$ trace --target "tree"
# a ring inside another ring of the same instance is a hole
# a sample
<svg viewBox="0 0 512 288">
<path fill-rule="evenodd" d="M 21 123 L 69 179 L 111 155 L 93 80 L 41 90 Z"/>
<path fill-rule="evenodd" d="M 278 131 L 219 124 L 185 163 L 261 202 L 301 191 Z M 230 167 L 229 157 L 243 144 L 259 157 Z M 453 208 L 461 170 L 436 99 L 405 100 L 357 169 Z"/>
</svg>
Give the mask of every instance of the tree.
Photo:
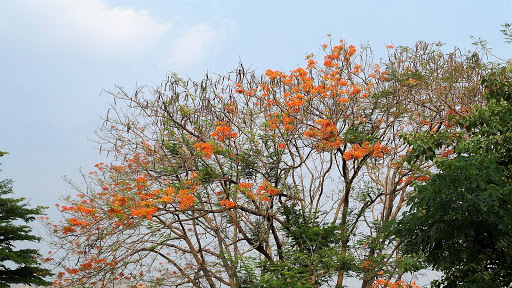
<svg viewBox="0 0 512 288">
<path fill-rule="evenodd" d="M 34 249 L 16 249 L 16 241 L 26 241 L 37 242 L 42 239 L 31 234 L 32 230 L 31 226 L 17 224 L 18 220 L 27 223 L 35 220 L 35 216 L 42 215 L 44 207 L 28 208 L 24 198 L 6 198 L 4 196 L 12 193 L 12 180 L 2 180 L 0 183 L 0 287 L 10 287 L 9 284 L 18 284 L 16 283 L 41 285 L 48 286 L 50 283 L 43 278 L 50 275 L 49 270 L 41 267 L 40 256 L 38 250 Z M 0 156 L 8 154 L 0 151 Z"/>
<path fill-rule="evenodd" d="M 411 146 L 399 136 L 399 131 L 451 131 L 452 127 L 447 121 L 449 114 L 464 114 L 474 103 L 483 103 L 480 82 L 481 75 L 492 68 L 481 61 L 479 52 L 464 55 L 458 50 L 445 54 L 438 44 L 419 43 L 414 47 L 388 47 L 389 59 L 384 64 L 374 63 L 370 47 L 357 48 L 340 41 L 323 45 L 324 56 L 320 64 L 312 54 L 306 57 L 307 65 L 288 72 L 269 70 L 259 77 L 241 65 L 234 72 L 213 78 L 208 75 L 199 83 L 170 74 L 160 87 L 148 92 L 143 87 L 130 94 L 122 88 L 112 94 L 114 102 L 105 119 L 98 141 L 117 159 L 113 164 L 98 163 L 96 170 L 85 176 L 85 187 L 71 183 L 79 194 L 64 198 L 64 205 L 59 206 L 64 218 L 62 223 L 47 223 L 54 237 L 52 244 L 66 254 L 54 262 L 63 268 L 55 284 L 62 287 L 104 286 L 120 284 L 186 287 L 237 287 L 260 281 L 289 286 L 318 287 L 327 282 L 343 287 L 347 277 L 359 277 L 363 287 L 371 287 L 377 278 L 387 283 L 406 283 L 404 273 L 418 269 L 414 261 L 401 257 L 397 244 L 384 229 L 398 214 L 407 203 L 412 183 L 425 180 L 433 163 L 424 159 L 406 162 Z"/>
<path fill-rule="evenodd" d="M 455 140 L 455 157 L 437 160 L 440 171 L 427 184 L 417 186 L 416 195 L 410 200 L 411 210 L 397 223 L 396 232 L 402 243 L 402 250 L 408 254 L 421 254 L 430 266 L 444 273 L 444 277 L 435 286 L 452 287 L 504 287 L 512 283 L 512 220 L 512 143 L 512 88 L 511 75 L 507 68 L 502 68 L 500 73 L 491 74 L 483 79 L 483 84 L 487 90 L 487 106 L 476 108 L 472 114 L 456 119 L 462 130 L 468 134 Z"/>
<path fill-rule="evenodd" d="M 293 207 L 284 207 L 283 213 L 284 219 L 285 234 L 289 240 L 287 247 L 281 251 L 282 256 L 282 260 L 278 261 L 270 261 L 266 260 L 258 262 L 266 273 L 260 277 L 254 277 L 242 286 L 247 287 L 299 287 L 303 288 L 310 287 L 318 287 L 329 280 L 336 271 L 336 267 L 345 259 L 340 259 L 337 245 L 342 240 L 339 231 L 340 227 L 333 224 L 325 224 L 319 223 L 318 219 L 311 219 L 305 218 L 305 215 Z"/>
</svg>

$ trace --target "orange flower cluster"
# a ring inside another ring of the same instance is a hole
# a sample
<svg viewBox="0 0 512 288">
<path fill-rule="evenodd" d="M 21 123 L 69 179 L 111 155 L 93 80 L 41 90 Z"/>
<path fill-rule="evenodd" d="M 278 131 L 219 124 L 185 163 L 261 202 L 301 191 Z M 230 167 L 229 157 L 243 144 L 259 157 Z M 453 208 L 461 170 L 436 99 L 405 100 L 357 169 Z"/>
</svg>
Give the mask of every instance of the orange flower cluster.
<svg viewBox="0 0 512 288">
<path fill-rule="evenodd" d="M 113 195 L 113 200 L 112 202 L 113 206 L 118 207 L 126 206 L 128 203 L 128 198 L 124 196 L 116 194 Z"/>
<path fill-rule="evenodd" d="M 142 190 L 146 187 L 147 181 L 147 179 L 143 176 L 139 176 L 138 178 L 137 176 L 135 188 L 138 190 Z"/>
<path fill-rule="evenodd" d="M 82 206 L 83 205 L 79 205 L 75 206 L 61 206 L 60 212 L 71 211 L 73 211 L 78 212 L 82 214 L 89 215 L 96 213 L 97 211 L 98 210 L 94 209 Z"/>
<path fill-rule="evenodd" d="M 320 125 L 320 129 L 316 128 L 312 128 L 302 134 L 308 138 L 318 139 L 319 143 L 315 144 L 317 150 L 330 150 L 338 148 L 342 143 L 341 139 L 338 135 L 337 128 L 332 121 L 325 119 L 319 119 L 314 122 L 319 125 Z"/>
<path fill-rule="evenodd" d="M 309 70 L 315 68 L 315 67 L 317 63 L 318 62 L 312 59 L 308 59 L 307 69 Z"/>
<path fill-rule="evenodd" d="M 173 200 L 176 193 L 175 188 L 171 187 L 169 187 L 164 190 L 163 195 L 159 200 L 160 202 L 165 203 L 171 203 Z"/>
<path fill-rule="evenodd" d="M 345 61 L 350 61 L 350 58 L 356 54 L 357 50 L 354 45 L 350 45 L 348 49 L 348 51 L 346 49 L 345 42 L 342 40 L 340 40 L 340 45 L 334 46 L 332 49 L 332 54 L 328 55 L 324 58 L 324 60 L 328 61 L 335 61 L 340 60 L 340 56 L 344 51 L 344 50 L 347 51 L 347 52 L 344 58 Z M 323 47 L 321 48 L 325 49 L 329 46 L 325 44 L 321 46 Z M 336 66 L 338 66 L 337 63 Z"/>
<path fill-rule="evenodd" d="M 79 220 L 76 218 L 71 218 L 67 221 L 69 221 L 71 225 L 76 226 L 80 226 L 85 227 L 89 225 L 90 224 L 84 221 L 80 220 Z"/>
<path fill-rule="evenodd" d="M 62 232 L 64 235 L 68 235 L 67 234 L 76 232 L 76 229 L 70 226 L 65 226 L 62 228 Z"/>
<path fill-rule="evenodd" d="M 357 50 L 354 45 L 350 45 L 349 48 L 347 55 L 347 57 L 351 57 L 356 54 Z"/>
<path fill-rule="evenodd" d="M 371 287 L 372 288 L 419 288 L 415 281 L 410 284 L 408 284 L 401 280 L 394 282 L 388 279 L 377 279 Z"/>
<path fill-rule="evenodd" d="M 156 207 L 151 207 L 149 208 L 134 208 L 131 213 L 132 216 L 137 217 L 143 217 L 149 220 L 151 220 L 153 215 L 157 213 L 158 212 L 158 208 Z"/>
<path fill-rule="evenodd" d="M 78 268 L 67 268 L 65 269 L 68 274 L 73 275 L 78 274 L 79 270 Z"/>
<path fill-rule="evenodd" d="M 194 144 L 194 146 L 198 152 L 199 152 L 208 160 L 213 154 L 213 148 L 211 144 L 203 142 L 199 142 L 199 143 Z"/>
<path fill-rule="evenodd" d="M 384 146 L 379 142 L 372 146 L 368 142 L 364 142 L 362 147 L 358 144 L 353 144 L 350 150 L 346 151 L 343 155 L 344 159 L 348 161 L 354 159 L 359 160 L 368 155 L 372 157 L 377 157 L 379 158 L 386 154 L 390 152 L 390 148 Z"/>
<path fill-rule="evenodd" d="M 80 264 L 78 268 L 68 268 L 70 267 L 65 268 L 65 271 L 70 275 L 75 275 L 81 272 L 100 269 L 105 266 L 109 266 L 113 267 L 118 264 L 116 260 L 112 261 L 108 261 L 104 258 L 85 258 L 86 262 Z M 58 272 L 57 279 L 62 279 L 66 273 L 62 272 Z M 60 280 L 56 281 L 54 281 L 56 285 L 57 284 L 62 284 Z M 64 279 L 65 282 L 69 279 Z"/>
<path fill-rule="evenodd" d="M 269 69 L 269 70 L 266 71 L 265 74 L 270 80 L 273 80 L 279 77 L 281 77 L 284 75 L 279 71 L 273 71 Z"/>
<path fill-rule="evenodd" d="M 235 92 L 240 94 L 245 92 L 246 91 L 242 88 L 242 84 L 238 83 L 234 86 L 238 87 L 235 89 Z"/>
<path fill-rule="evenodd" d="M 219 204 L 224 206 L 228 209 L 229 209 L 235 206 L 236 204 L 236 203 L 227 199 L 225 199 L 221 201 L 220 200 Z"/>
<path fill-rule="evenodd" d="M 189 208 L 193 206 L 195 199 L 195 197 L 189 193 L 191 193 L 192 192 L 188 189 L 181 189 L 178 194 L 177 197 L 180 202 L 179 210 L 184 210 Z"/>
<path fill-rule="evenodd" d="M 413 176 L 409 176 L 404 179 L 400 179 L 397 184 L 397 186 L 399 186 L 403 184 L 407 185 L 413 182 L 414 181 L 424 182 L 429 180 L 431 178 L 427 176 L 417 176 L 411 175 Z"/>
<path fill-rule="evenodd" d="M 95 167 L 100 171 L 102 171 L 105 167 L 106 169 L 106 167 L 105 163 L 101 162 L 94 165 L 94 167 Z"/>
<path fill-rule="evenodd" d="M 348 93 L 352 96 L 354 96 L 362 92 L 362 88 L 358 86 L 354 85 L 352 85 L 352 90 Z"/>
<path fill-rule="evenodd" d="M 240 181 L 239 188 L 241 190 L 246 190 L 251 189 L 254 185 L 253 183 L 241 182 Z"/>
<path fill-rule="evenodd" d="M 451 155 L 452 155 L 454 151 L 453 149 L 449 149 L 449 150 L 444 149 L 442 152 L 442 153 L 440 157 L 441 158 L 447 158 Z"/>
<path fill-rule="evenodd" d="M 296 113 L 300 112 L 300 107 L 305 104 L 304 96 L 300 94 L 296 94 L 293 96 L 291 96 L 285 100 L 285 104 L 291 113 Z"/>
<path fill-rule="evenodd" d="M 371 260 L 367 260 L 365 261 L 361 264 L 362 268 L 366 270 L 367 271 L 369 271 L 373 269 L 374 266 L 375 268 L 375 264 L 370 261 Z"/>
<path fill-rule="evenodd" d="M 264 180 L 257 190 L 258 196 L 259 199 L 263 201 L 270 201 L 269 196 L 273 196 L 278 194 L 282 191 L 272 186 L 272 184 L 266 180 Z M 256 198 L 256 195 L 252 194 L 253 197 Z"/>
<path fill-rule="evenodd" d="M 210 135 L 219 141 L 223 141 L 226 138 L 235 138 L 237 137 L 237 133 L 232 131 L 232 127 L 231 124 L 224 122 L 219 122 L 217 126 L 216 125 L 216 130 Z"/>
<path fill-rule="evenodd" d="M 272 114 L 266 114 L 264 115 L 267 120 L 266 119 L 265 127 L 267 127 L 272 130 L 275 130 L 281 127 L 287 132 L 291 132 L 295 129 L 294 125 L 295 119 L 284 113 L 281 113 L 275 112 Z M 292 110 L 295 109 L 294 107 Z"/>
<path fill-rule="evenodd" d="M 235 102 L 232 102 L 225 104 L 225 109 L 227 113 L 236 113 L 238 111 L 238 107 Z"/>
<path fill-rule="evenodd" d="M 329 59 L 325 59 L 324 64 L 324 65 L 326 68 L 330 68 L 335 67 L 336 64 L 331 60 Z"/>
</svg>

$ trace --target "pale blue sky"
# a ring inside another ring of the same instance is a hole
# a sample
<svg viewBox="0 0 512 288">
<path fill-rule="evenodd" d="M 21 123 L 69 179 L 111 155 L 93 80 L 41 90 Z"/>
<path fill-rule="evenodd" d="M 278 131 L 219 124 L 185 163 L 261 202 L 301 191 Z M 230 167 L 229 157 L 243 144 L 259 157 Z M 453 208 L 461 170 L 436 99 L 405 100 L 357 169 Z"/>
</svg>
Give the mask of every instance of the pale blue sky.
<svg viewBox="0 0 512 288">
<path fill-rule="evenodd" d="M 105 160 L 105 156 L 98 153 L 96 144 L 87 140 L 94 138 L 94 132 L 102 123 L 100 116 L 105 115 L 110 98 L 101 89 L 113 90 L 114 85 L 125 86 L 129 92 L 138 85 L 158 86 L 170 71 L 198 80 L 206 72 L 226 73 L 236 67 L 239 61 L 261 72 L 269 68 L 287 71 L 304 64 L 304 54 L 319 51 L 320 45 L 327 41 L 327 33 L 332 34 L 334 40 L 341 38 L 352 44 L 370 43 L 376 55 L 384 56 L 386 44 L 411 45 L 420 40 L 445 42 L 447 47 L 459 46 L 465 50 L 473 49 L 469 35 L 486 39 L 496 54 L 507 59 L 511 58 L 511 45 L 504 44 L 500 24 L 512 21 L 512 0 L 468 1 L 371 0 L 365 1 L 227 1 L 101 0 L 0 0 L 0 150 L 11 152 L 9 156 L 2 157 L 3 169 L 0 178 L 12 178 L 15 182 L 15 195 L 30 198 L 33 205 L 52 206 L 49 213 L 55 215 L 54 205 L 60 195 L 73 194 L 61 178 L 64 174 L 79 181 L 76 169 L 92 170 L 94 164 Z"/>
</svg>

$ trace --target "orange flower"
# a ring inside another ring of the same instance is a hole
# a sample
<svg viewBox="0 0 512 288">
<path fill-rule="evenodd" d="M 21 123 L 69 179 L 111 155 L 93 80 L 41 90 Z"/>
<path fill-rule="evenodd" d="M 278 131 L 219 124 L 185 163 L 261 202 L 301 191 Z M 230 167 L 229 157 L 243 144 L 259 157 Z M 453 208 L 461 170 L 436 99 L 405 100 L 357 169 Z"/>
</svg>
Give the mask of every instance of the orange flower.
<svg viewBox="0 0 512 288">
<path fill-rule="evenodd" d="M 314 68 L 317 62 L 315 60 L 311 59 L 309 59 L 308 62 L 307 69 L 311 69 Z"/>
<path fill-rule="evenodd" d="M 368 152 L 366 148 L 364 147 L 362 147 L 358 144 L 353 144 L 351 150 L 345 152 L 343 156 L 346 161 L 354 159 L 359 160 L 363 158 L 366 154 Z"/>
<path fill-rule="evenodd" d="M 88 208 L 81 205 L 77 205 L 76 207 L 76 211 L 77 211 L 83 214 L 89 215 L 94 213 L 98 210 L 94 209 Z"/>
<path fill-rule="evenodd" d="M 357 95 L 358 94 L 362 91 L 361 87 L 360 87 L 353 85 L 352 86 L 352 92 L 351 90 L 349 94 L 353 96 L 353 95 Z"/>
<path fill-rule="evenodd" d="M 239 186 L 241 190 L 242 189 L 243 190 L 250 189 L 252 188 L 254 184 L 252 183 L 240 182 Z"/>
<path fill-rule="evenodd" d="M 337 127 L 332 121 L 325 119 L 319 119 L 314 122 L 320 125 L 320 129 L 316 128 L 312 128 L 302 134 L 308 138 L 316 138 L 320 141 L 314 145 L 318 151 L 322 150 L 330 150 L 335 149 L 341 145 L 342 143 L 341 139 L 338 135 Z"/>
<path fill-rule="evenodd" d="M 221 201 L 220 200 L 219 204 L 224 206 L 228 209 L 229 209 L 236 205 L 236 203 L 232 201 L 225 199 Z"/>
<path fill-rule="evenodd" d="M 67 234 L 76 232 L 76 228 L 75 230 L 74 228 L 70 226 L 66 226 L 62 228 L 62 231 L 64 235 L 68 235 Z"/>
<path fill-rule="evenodd" d="M 287 132 L 289 132 L 293 131 L 293 127 L 294 129 L 293 125 L 287 124 L 286 124 L 283 126 Z"/>
<path fill-rule="evenodd" d="M 279 143 L 277 147 L 280 149 L 285 149 L 286 148 L 286 144 L 284 143 L 280 143 L 280 145 Z"/>
<path fill-rule="evenodd" d="M 272 195 L 270 196 L 276 195 L 280 193 L 280 190 L 272 186 L 272 184 L 266 180 L 264 180 L 262 184 L 259 187 L 257 191 L 260 196 L 261 199 L 267 198 L 267 195 Z"/>
<path fill-rule="evenodd" d="M 213 154 L 213 148 L 211 144 L 203 142 L 199 142 L 199 143 L 194 144 L 194 146 L 198 152 L 200 152 L 205 158 L 207 161 Z"/>
<path fill-rule="evenodd" d="M 234 113 L 236 112 L 238 108 L 236 104 L 234 103 L 227 103 L 229 104 L 225 104 L 225 109 L 227 113 Z"/>
<path fill-rule="evenodd" d="M 357 64 L 353 67 L 353 71 L 351 71 L 355 74 L 359 74 L 362 68 L 363 67 L 359 64 Z"/>
<path fill-rule="evenodd" d="M 89 225 L 90 224 L 84 221 L 80 220 L 79 220 L 75 218 L 70 218 L 69 221 L 71 225 L 76 226 L 80 226 L 85 227 Z"/>
<path fill-rule="evenodd" d="M 160 198 L 159 201 L 163 203 L 171 203 L 173 200 L 173 196 L 164 196 Z"/>
<path fill-rule="evenodd" d="M 266 76 L 271 80 L 275 79 L 281 76 L 281 72 L 277 71 L 273 71 L 269 69 L 265 73 Z"/>
<path fill-rule="evenodd" d="M 78 273 L 79 271 L 79 269 L 77 268 L 67 268 L 65 269 L 68 274 L 73 275 Z"/>
<path fill-rule="evenodd" d="M 340 86 L 347 86 L 348 85 L 348 81 L 343 79 L 341 80 L 339 80 L 338 83 Z"/>
<path fill-rule="evenodd" d="M 137 217 L 144 217 L 149 220 L 153 219 L 152 218 L 152 215 L 158 212 L 158 208 L 156 207 L 152 207 L 150 208 L 136 208 L 132 210 L 131 215 Z"/>
<path fill-rule="evenodd" d="M 235 138 L 237 137 L 237 133 L 232 131 L 232 127 L 231 124 L 224 122 L 220 122 L 216 128 L 216 130 L 210 135 L 215 138 L 219 141 L 223 141 L 226 138 Z"/>
<path fill-rule="evenodd" d="M 362 268 L 366 270 L 366 271 L 370 271 L 375 266 L 371 261 L 367 260 L 365 261 L 361 264 Z"/>
<path fill-rule="evenodd" d="M 383 157 L 383 155 L 389 153 L 391 149 L 390 149 L 386 146 L 381 145 L 381 143 L 379 142 L 375 144 L 370 150 L 372 150 L 372 157 Z"/>
<path fill-rule="evenodd" d="M 334 67 L 334 64 L 330 59 L 326 59 L 324 62 L 324 66 L 328 68 Z"/>
<path fill-rule="evenodd" d="M 350 45 L 349 48 L 349 52 L 348 50 L 347 56 L 350 57 L 354 55 L 355 55 L 355 54 L 357 50 L 355 47 L 356 46 Z"/>
<path fill-rule="evenodd" d="M 394 282 L 392 280 L 388 279 L 383 279 L 379 278 L 381 279 L 376 279 L 374 283 L 369 287 L 374 288 L 382 288 L 386 287 L 395 288 L 419 288 L 419 287 L 416 282 L 412 282 L 411 284 L 408 284 L 401 280 Z"/>
<path fill-rule="evenodd" d="M 183 189 L 179 191 L 178 199 L 181 201 L 179 208 L 180 210 L 184 210 L 189 208 L 193 206 L 195 200 L 194 196 L 189 194 L 191 192 L 187 189 Z"/>
</svg>

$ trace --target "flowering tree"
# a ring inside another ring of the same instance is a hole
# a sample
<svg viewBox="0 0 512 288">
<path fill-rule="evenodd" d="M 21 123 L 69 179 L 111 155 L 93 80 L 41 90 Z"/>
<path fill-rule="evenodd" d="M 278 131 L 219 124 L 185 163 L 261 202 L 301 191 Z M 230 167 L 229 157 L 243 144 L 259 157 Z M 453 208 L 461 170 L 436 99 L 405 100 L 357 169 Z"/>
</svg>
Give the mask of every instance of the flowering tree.
<svg viewBox="0 0 512 288">
<path fill-rule="evenodd" d="M 183 287 L 255 287 L 263 282 L 268 287 L 277 286 L 317 287 L 328 281 L 341 288 L 349 275 L 362 279 L 362 287 L 379 287 L 383 283 L 402 283 L 403 273 L 416 269 L 409 259 L 402 258 L 395 243 L 387 236 L 384 228 L 406 205 L 412 182 L 428 180 L 430 162 L 425 157 L 406 162 L 411 151 L 405 135 L 417 131 L 450 132 L 454 129 L 447 120 L 450 114 L 465 114 L 474 103 L 482 103 L 480 78 L 487 68 L 480 60 L 478 53 L 463 56 L 458 50 L 444 55 L 436 45 L 418 43 L 414 48 L 388 46 L 389 58 L 385 64 L 375 64 L 369 47 L 356 48 L 341 41 L 339 45 L 325 44 L 323 61 L 309 54 L 306 66 L 287 72 L 268 70 L 260 78 L 240 65 L 237 70 L 225 76 L 206 77 L 198 83 L 170 74 L 160 88 L 150 91 L 149 95 L 141 88 L 130 94 L 120 87 L 113 95 L 114 101 L 99 135 L 102 145 L 115 155 L 115 163 L 108 165 L 100 162 L 86 179 L 86 187 L 73 186 L 79 194 L 64 199 L 65 205 L 59 206 L 65 221 L 49 225 L 60 260 L 47 259 L 64 267 L 55 282 L 56 287 L 104 287 L 122 284 Z M 448 149 L 436 149 L 435 153 L 451 153 Z"/>
</svg>

